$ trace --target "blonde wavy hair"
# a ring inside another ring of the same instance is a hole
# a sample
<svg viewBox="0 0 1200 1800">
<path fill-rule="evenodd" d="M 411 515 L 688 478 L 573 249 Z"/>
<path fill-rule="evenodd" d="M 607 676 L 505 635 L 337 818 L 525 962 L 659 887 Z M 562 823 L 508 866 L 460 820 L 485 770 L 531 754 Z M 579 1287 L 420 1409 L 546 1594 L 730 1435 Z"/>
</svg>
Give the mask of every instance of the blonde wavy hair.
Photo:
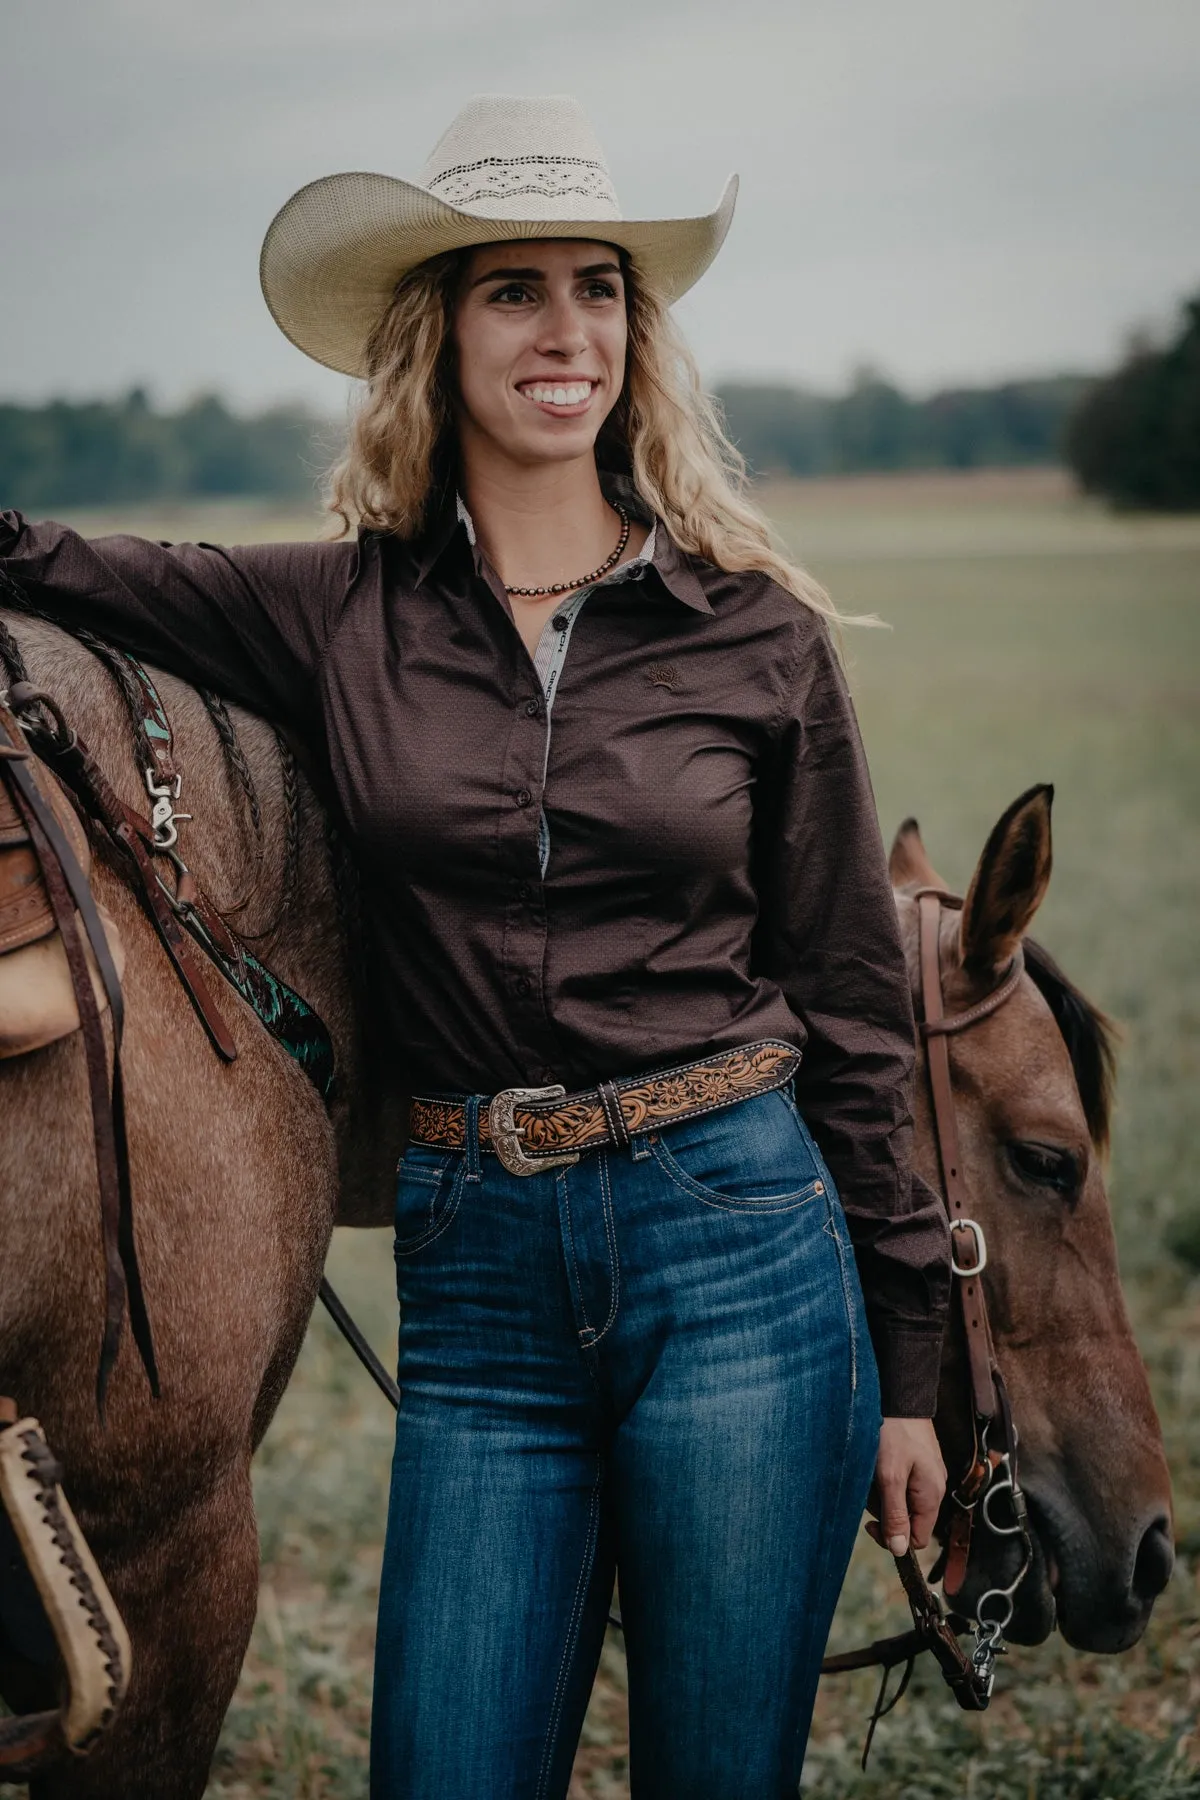
<svg viewBox="0 0 1200 1800">
<path fill-rule="evenodd" d="M 637 491 L 683 550 L 730 572 L 761 571 L 830 622 L 836 639 L 846 622 L 820 584 L 790 559 L 768 520 L 748 496 L 745 461 L 726 435 L 717 409 L 702 387 L 697 366 L 661 298 L 643 283 L 623 250 L 629 345 L 623 394 L 600 432 L 596 448 L 626 463 Z M 368 385 L 352 422 L 345 451 L 326 476 L 326 505 L 339 524 L 329 532 L 338 537 L 360 526 L 411 538 L 424 526 L 452 442 L 455 385 L 452 315 L 469 249 L 437 255 L 414 268 L 398 283 L 392 304 L 368 341 Z"/>
</svg>

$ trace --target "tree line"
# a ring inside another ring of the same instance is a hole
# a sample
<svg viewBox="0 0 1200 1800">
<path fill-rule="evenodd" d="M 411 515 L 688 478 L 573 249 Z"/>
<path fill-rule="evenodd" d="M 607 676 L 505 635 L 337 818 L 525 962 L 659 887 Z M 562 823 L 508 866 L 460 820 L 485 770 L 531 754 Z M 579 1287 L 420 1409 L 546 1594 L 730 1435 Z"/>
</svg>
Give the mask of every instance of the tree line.
<svg viewBox="0 0 1200 1800">
<path fill-rule="evenodd" d="M 718 392 L 728 430 L 755 474 L 807 476 L 875 471 L 947 469 L 1048 464 L 1061 461 L 1066 423 L 1090 384 L 1085 376 L 1069 375 L 980 387 L 948 389 L 923 399 L 910 397 L 875 371 L 861 370 L 844 395 L 834 396 L 773 384 L 729 381 Z"/>
<path fill-rule="evenodd" d="M 318 442 L 331 431 L 327 423 L 300 406 L 278 406 L 251 416 L 239 416 L 216 395 L 202 395 L 175 411 L 156 409 L 143 389 L 134 389 L 121 398 L 78 403 L 58 400 L 42 406 L 0 404 L 0 504 L 31 512 L 58 507 L 114 505 L 149 500 L 226 496 L 311 497 L 323 461 Z"/>
<path fill-rule="evenodd" d="M 248 417 L 234 412 L 216 395 L 205 395 L 174 411 L 157 409 L 142 389 L 119 398 L 78 403 L 59 400 L 39 407 L 0 403 L 0 504 L 32 510 L 194 497 L 252 495 L 285 499 L 311 498 L 336 434 L 326 422 L 299 406 L 282 406 Z M 862 374 L 843 396 L 830 397 L 773 384 L 727 382 L 716 393 L 730 432 L 756 475 L 814 475 L 849 471 L 1053 462 L 1059 459 L 1065 417 L 1086 384 L 1075 377 L 950 391 L 919 402 L 873 374 Z"/>
<path fill-rule="evenodd" d="M 1034 465 L 1066 462 L 1085 489 L 1125 506 L 1200 508 L 1200 298 L 1199 294 L 1184 306 L 1178 333 L 1162 346 L 1136 345 L 1113 374 L 1098 379 L 1076 374 L 941 391 L 923 399 L 909 396 L 876 371 L 864 368 L 839 396 L 771 383 L 728 381 L 716 391 L 729 431 L 756 476 L 810 476 L 857 472 Z M 0 403 L 0 504 L 32 512 L 153 500 L 242 495 L 310 501 L 336 441 L 332 426 L 301 406 L 278 406 L 249 417 L 234 412 L 216 395 L 203 395 L 174 411 L 157 409 L 142 389 L 117 399 L 28 406 Z"/>
<path fill-rule="evenodd" d="M 1105 497 L 1123 507 L 1179 511 L 1200 509 L 1200 297 L 1199 293 L 1184 303 L 1176 332 L 1163 346 L 1135 342 L 1121 367 L 1107 379 L 1095 384 L 1069 419 L 1064 448 L 1067 461 L 1084 489 Z"/>
</svg>

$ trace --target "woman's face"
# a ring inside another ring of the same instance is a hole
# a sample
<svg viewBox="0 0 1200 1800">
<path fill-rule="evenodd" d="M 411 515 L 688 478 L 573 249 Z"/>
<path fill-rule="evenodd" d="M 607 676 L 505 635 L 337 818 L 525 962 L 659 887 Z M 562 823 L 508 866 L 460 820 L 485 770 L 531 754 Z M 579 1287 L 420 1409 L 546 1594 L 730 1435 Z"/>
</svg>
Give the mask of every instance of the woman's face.
<svg viewBox="0 0 1200 1800">
<path fill-rule="evenodd" d="M 621 394 L 625 370 L 627 334 L 625 287 L 617 250 L 608 244 L 582 240 L 543 239 L 500 243 L 474 249 L 468 260 L 452 318 L 458 370 L 458 428 L 463 447 L 484 446 L 519 464 L 568 460 L 591 452 L 600 427 Z"/>
</svg>

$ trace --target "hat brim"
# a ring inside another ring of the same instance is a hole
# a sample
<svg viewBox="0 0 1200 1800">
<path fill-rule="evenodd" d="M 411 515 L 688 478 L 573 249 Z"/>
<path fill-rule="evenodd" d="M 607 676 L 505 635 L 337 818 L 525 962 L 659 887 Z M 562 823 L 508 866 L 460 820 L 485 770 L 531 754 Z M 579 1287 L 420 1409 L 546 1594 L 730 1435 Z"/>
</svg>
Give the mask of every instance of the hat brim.
<svg viewBox="0 0 1200 1800">
<path fill-rule="evenodd" d="M 299 190 L 285 203 L 267 230 L 260 258 L 260 279 L 267 306 L 284 335 L 311 359 L 346 375 L 365 378 L 367 341 L 390 304 L 398 280 L 412 268 L 438 253 L 506 240 L 566 238 L 608 242 L 629 251 L 639 272 L 669 302 L 675 301 L 699 279 L 719 251 L 733 217 L 738 177 L 730 176 L 716 210 L 700 217 L 652 220 L 509 219 L 484 217 L 455 208 L 423 188 L 399 178 L 369 173 L 347 172 L 323 178 Z"/>
</svg>

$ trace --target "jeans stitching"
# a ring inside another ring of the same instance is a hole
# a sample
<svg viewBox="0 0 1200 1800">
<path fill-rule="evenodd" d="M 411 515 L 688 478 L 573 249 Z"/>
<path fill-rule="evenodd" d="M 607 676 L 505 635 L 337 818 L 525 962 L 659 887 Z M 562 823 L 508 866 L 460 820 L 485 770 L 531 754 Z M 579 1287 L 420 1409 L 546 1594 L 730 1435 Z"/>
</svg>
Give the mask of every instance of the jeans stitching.
<svg viewBox="0 0 1200 1800">
<path fill-rule="evenodd" d="M 722 1196 L 715 1190 L 706 1189 L 674 1164 L 669 1152 L 661 1142 L 652 1146 L 652 1152 L 658 1165 L 666 1177 L 680 1190 L 701 1203 L 719 1210 L 758 1215 L 795 1210 L 816 1198 L 825 1186 L 820 1176 L 814 1177 L 805 1187 L 769 1200 L 739 1200 L 730 1196 Z"/>
<path fill-rule="evenodd" d="M 836 1496 L 826 1509 L 818 1546 L 812 1560 L 812 1567 L 823 1571 L 828 1561 L 831 1534 L 842 1515 L 842 1505 L 851 1444 L 854 1435 L 856 1422 L 855 1414 L 856 1390 L 854 1375 L 855 1364 L 853 1324 L 851 1320 L 850 1330 L 851 1342 L 851 1378 L 850 1403 L 847 1409 L 847 1421 L 838 1474 Z M 811 1640 L 813 1613 L 810 1614 L 806 1660 L 807 1665 L 812 1653 Z"/>
<path fill-rule="evenodd" d="M 590 1502 L 587 1538 L 573 1600 L 548 1724 L 535 1800 L 541 1800 L 546 1793 L 572 1655 L 576 1643 L 586 1587 L 591 1576 L 598 1534 L 599 1498 L 604 1469 L 598 1458 L 597 1471 Z"/>
<path fill-rule="evenodd" d="M 834 1198 L 830 1194 L 827 1201 L 827 1217 L 824 1227 L 835 1242 L 844 1305 L 846 1313 L 850 1347 L 851 1370 L 850 1375 L 852 1396 L 857 1392 L 857 1331 L 855 1321 L 855 1312 L 849 1288 L 846 1261 L 846 1250 L 833 1213 Z"/>
<path fill-rule="evenodd" d="M 576 1257 L 567 1173 L 565 1169 L 560 1174 L 567 1227 L 567 1232 L 573 1289 L 576 1296 L 583 1325 L 577 1334 L 591 1344 L 593 1328 L 587 1320 L 585 1300 Z"/>
<path fill-rule="evenodd" d="M 619 1300 L 619 1268 L 614 1227 L 612 1217 L 611 1194 L 607 1156 L 602 1151 L 599 1158 L 602 1195 L 602 1208 L 610 1256 L 610 1308 L 608 1316 L 599 1332 L 591 1339 L 589 1347 L 594 1347 L 605 1335 L 616 1318 Z"/>
<path fill-rule="evenodd" d="M 464 1171 L 461 1165 L 455 1173 L 444 1216 L 436 1225 L 432 1225 L 415 1239 L 403 1241 L 403 1248 L 398 1238 L 394 1246 L 394 1255 L 399 1256 L 408 1256 L 423 1248 L 443 1234 L 456 1215 L 461 1201 Z"/>
</svg>

